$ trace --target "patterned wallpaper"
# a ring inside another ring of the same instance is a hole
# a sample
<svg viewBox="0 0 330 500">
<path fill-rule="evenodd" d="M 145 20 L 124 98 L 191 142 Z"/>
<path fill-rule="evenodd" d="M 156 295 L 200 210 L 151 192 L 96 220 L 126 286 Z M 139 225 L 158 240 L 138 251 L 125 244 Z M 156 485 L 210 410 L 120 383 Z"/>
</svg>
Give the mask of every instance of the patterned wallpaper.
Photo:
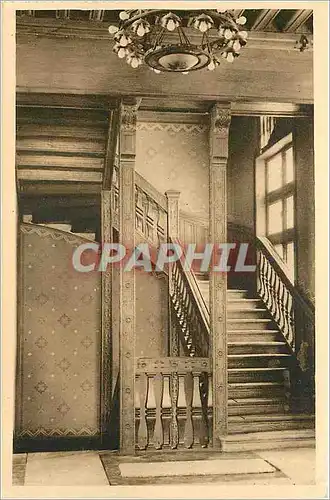
<svg viewBox="0 0 330 500">
<path fill-rule="evenodd" d="M 72 268 L 71 259 L 74 247 L 83 242 L 82 238 L 52 229 L 23 223 L 20 228 L 21 246 L 21 273 L 19 344 L 18 381 L 17 379 L 16 436 L 91 436 L 99 433 L 100 342 L 100 273 L 79 273 Z"/>
<path fill-rule="evenodd" d="M 204 125 L 139 122 L 137 127 L 136 158 L 136 170 L 159 191 L 163 194 L 166 190 L 173 189 L 181 191 L 180 208 L 185 211 L 207 217 L 209 208 L 208 166 L 209 162 L 208 128 Z"/>
</svg>

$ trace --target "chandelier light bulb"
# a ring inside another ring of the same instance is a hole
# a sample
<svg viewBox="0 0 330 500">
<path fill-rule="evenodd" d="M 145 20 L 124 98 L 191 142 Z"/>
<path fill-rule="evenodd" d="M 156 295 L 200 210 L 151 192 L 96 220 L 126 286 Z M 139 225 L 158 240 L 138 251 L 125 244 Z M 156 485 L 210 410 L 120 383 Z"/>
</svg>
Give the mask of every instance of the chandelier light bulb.
<svg viewBox="0 0 330 500">
<path fill-rule="evenodd" d="M 186 71 L 181 73 L 184 75 L 190 74 L 188 73 L 190 72 Z"/>
<path fill-rule="evenodd" d="M 114 34 L 120 29 L 116 26 L 110 25 L 112 26 L 109 26 L 108 30 L 110 34 Z"/>
<path fill-rule="evenodd" d="M 143 24 L 139 24 L 139 25 L 136 32 L 139 37 L 143 37 L 145 35 L 145 31 L 146 32 L 144 27 Z"/>
<path fill-rule="evenodd" d="M 213 60 L 212 60 L 207 67 L 209 69 L 207 70 L 213 71 L 216 67 L 216 66 Z"/>
<path fill-rule="evenodd" d="M 160 70 L 152 68 L 153 70 L 156 74 L 160 74 L 162 72 Z"/>
<path fill-rule="evenodd" d="M 227 56 L 227 61 L 231 63 L 234 61 L 234 57 L 233 53 L 229 52 Z"/>
<path fill-rule="evenodd" d="M 231 30 L 227 28 L 224 32 L 224 37 L 228 40 L 230 40 L 231 39 L 233 35 Z"/>
<path fill-rule="evenodd" d="M 227 59 L 227 52 L 222 52 L 221 56 L 225 59 Z"/>
<path fill-rule="evenodd" d="M 130 39 L 125 36 L 127 35 L 122 35 L 122 36 L 119 41 L 120 45 L 123 47 L 125 47 L 130 43 Z"/>
<path fill-rule="evenodd" d="M 245 24 L 247 20 L 245 16 L 242 16 L 240 17 L 236 20 L 237 24 L 242 25 L 244 25 Z"/>
<path fill-rule="evenodd" d="M 125 48 L 121 47 L 118 52 L 118 57 L 122 59 L 123 58 L 125 57 L 126 53 L 126 52 Z"/>
<path fill-rule="evenodd" d="M 226 9 L 217 9 L 217 12 L 220 13 L 225 13 L 226 11 Z"/>
<path fill-rule="evenodd" d="M 176 26 L 173 19 L 169 19 L 167 23 L 167 24 L 166 28 L 170 31 L 174 31 L 176 27 Z"/>
<path fill-rule="evenodd" d="M 239 42 L 239 40 L 235 40 L 235 42 L 233 44 L 233 49 L 236 51 L 234 52 L 238 52 L 240 50 L 241 46 Z"/>
<path fill-rule="evenodd" d="M 128 12 L 126 11 L 121 11 L 119 15 L 120 19 L 123 21 L 130 19 L 128 18 L 130 17 Z"/>
<path fill-rule="evenodd" d="M 133 56 L 131 63 L 132 68 L 137 68 L 139 66 L 139 62 L 138 58 L 134 57 Z"/>
<path fill-rule="evenodd" d="M 240 31 L 239 34 L 241 38 L 245 40 L 248 36 L 248 35 L 247 31 Z"/>
<path fill-rule="evenodd" d="M 199 30 L 204 33 L 205 32 L 209 29 L 209 27 L 207 23 L 205 22 L 207 21 L 201 21 L 199 25 Z"/>
</svg>

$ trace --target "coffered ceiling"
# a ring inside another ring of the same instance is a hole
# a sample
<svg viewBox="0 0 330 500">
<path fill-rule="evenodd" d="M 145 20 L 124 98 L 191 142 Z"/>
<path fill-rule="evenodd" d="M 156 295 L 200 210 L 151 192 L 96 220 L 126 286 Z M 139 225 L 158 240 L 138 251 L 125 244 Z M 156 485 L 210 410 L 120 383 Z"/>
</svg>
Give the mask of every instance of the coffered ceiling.
<svg viewBox="0 0 330 500">
<path fill-rule="evenodd" d="M 243 15 L 247 18 L 247 22 L 245 26 L 249 31 L 259 31 L 302 33 L 313 33 L 313 13 L 312 9 L 297 10 L 295 9 L 236 9 L 235 13 L 239 15 Z M 80 23 L 84 22 L 98 26 L 106 25 L 118 21 L 119 10 L 73 10 L 21 10 L 17 11 L 18 21 L 18 26 L 24 26 L 24 19 L 31 18 L 41 20 L 70 21 L 72 23 Z"/>
</svg>

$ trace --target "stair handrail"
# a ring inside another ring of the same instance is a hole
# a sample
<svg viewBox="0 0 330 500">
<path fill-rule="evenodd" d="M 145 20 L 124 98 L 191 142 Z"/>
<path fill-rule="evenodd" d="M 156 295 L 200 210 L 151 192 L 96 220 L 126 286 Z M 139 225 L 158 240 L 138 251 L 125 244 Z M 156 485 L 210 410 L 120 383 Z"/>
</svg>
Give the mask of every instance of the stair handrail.
<svg viewBox="0 0 330 500">
<path fill-rule="evenodd" d="M 308 316 L 313 322 L 315 318 L 315 307 L 310 300 L 301 293 L 294 284 L 290 278 L 288 269 L 286 265 L 282 260 L 274 248 L 272 244 L 269 239 L 265 237 L 257 236 L 256 241 L 257 247 L 261 249 L 268 257 L 272 262 L 273 267 L 281 277 L 285 285 L 290 291 L 295 298 L 296 301 Z"/>
<path fill-rule="evenodd" d="M 297 354 L 297 347 L 301 340 L 309 339 L 310 343 L 313 342 L 313 336 L 308 332 L 303 332 L 308 328 L 312 330 L 315 328 L 315 307 L 297 288 L 289 277 L 289 271 L 286 265 L 282 260 L 272 244 L 268 238 L 263 236 L 255 236 L 251 229 L 236 223 L 228 223 L 228 229 L 239 236 L 238 240 L 244 240 L 254 246 L 256 253 L 257 277 L 257 292 L 272 315 L 275 322 L 284 336 L 291 350 Z"/>
<path fill-rule="evenodd" d="M 181 342 L 186 354 L 190 356 L 209 356 L 210 333 L 209 316 L 203 299 L 195 277 L 193 271 L 186 271 L 183 266 L 182 260 L 180 259 L 171 265 L 172 290 L 170 291 L 171 299 L 175 312 L 176 322 L 180 328 Z M 180 242 L 176 237 L 169 240 L 174 244 L 180 245 Z"/>
<path fill-rule="evenodd" d="M 204 322 L 208 329 L 208 331 L 210 330 L 209 313 L 208 309 L 205 303 L 202 293 L 198 284 L 196 276 L 193 270 L 188 271 L 183 269 L 182 261 L 180 260 L 178 263 L 181 271 L 185 273 L 187 280 L 196 300 L 196 304 L 202 317 Z M 184 246 L 182 246 L 182 256 L 186 259 L 186 254 Z M 180 245 L 179 239 L 172 238 L 172 242 Z"/>
</svg>

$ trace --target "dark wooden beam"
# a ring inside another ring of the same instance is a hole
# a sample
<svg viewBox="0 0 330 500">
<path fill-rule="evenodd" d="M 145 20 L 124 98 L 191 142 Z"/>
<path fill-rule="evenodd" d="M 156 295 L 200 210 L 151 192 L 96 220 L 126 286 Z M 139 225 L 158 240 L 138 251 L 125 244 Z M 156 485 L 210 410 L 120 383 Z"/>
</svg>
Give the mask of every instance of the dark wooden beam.
<svg viewBox="0 0 330 500">
<path fill-rule="evenodd" d="M 90 13 L 89 19 L 92 21 L 98 21 L 96 22 L 103 21 L 103 19 L 105 11 L 103 10 L 91 10 Z"/>
<path fill-rule="evenodd" d="M 99 197 L 102 184 L 89 182 L 88 183 L 59 181 L 54 181 L 50 182 L 46 181 L 28 181 L 18 180 L 18 190 L 20 197 L 26 196 L 39 198 L 42 196 L 70 196 L 70 198 L 77 197 L 94 195 Z"/>
<path fill-rule="evenodd" d="M 313 13 L 313 9 L 302 9 L 304 10 L 299 10 L 295 11 L 294 15 L 290 18 L 287 24 L 284 29 L 285 32 L 297 32 L 310 17 Z"/>
<path fill-rule="evenodd" d="M 58 93 L 34 93 L 18 92 L 16 98 L 16 103 L 18 107 L 29 107 L 56 108 L 92 110 L 96 109 L 100 109 L 104 110 L 109 109 L 114 109 L 117 105 L 118 100 L 108 95 L 86 95 Z"/>
<path fill-rule="evenodd" d="M 118 137 L 120 125 L 120 113 L 119 107 L 110 112 L 110 113 L 107 144 L 105 157 L 104 162 L 103 185 L 103 190 L 109 190 L 111 189 L 113 169 L 117 146 Z"/>
<path fill-rule="evenodd" d="M 280 9 L 263 9 L 260 14 L 257 18 L 252 27 L 251 30 L 254 30 L 263 31 L 270 27 L 273 21 L 277 15 L 280 11 Z"/>
</svg>

